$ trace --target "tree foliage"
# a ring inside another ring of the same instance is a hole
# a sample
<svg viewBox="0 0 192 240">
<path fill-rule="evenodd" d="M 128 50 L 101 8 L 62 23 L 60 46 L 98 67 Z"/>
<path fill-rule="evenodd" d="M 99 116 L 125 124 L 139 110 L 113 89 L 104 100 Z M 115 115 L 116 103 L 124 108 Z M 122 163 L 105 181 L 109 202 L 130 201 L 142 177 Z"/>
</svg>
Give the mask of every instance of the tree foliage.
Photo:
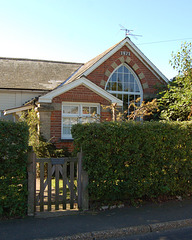
<svg viewBox="0 0 192 240">
<path fill-rule="evenodd" d="M 159 101 L 161 110 L 161 118 L 166 120 L 183 121 L 190 120 L 192 111 L 192 58 L 191 54 L 192 48 L 192 44 L 186 42 L 181 45 L 181 49 L 176 54 L 172 53 L 172 59 L 169 63 L 178 71 L 178 75 L 168 84 L 168 89 L 160 94 L 163 95 Z"/>
</svg>

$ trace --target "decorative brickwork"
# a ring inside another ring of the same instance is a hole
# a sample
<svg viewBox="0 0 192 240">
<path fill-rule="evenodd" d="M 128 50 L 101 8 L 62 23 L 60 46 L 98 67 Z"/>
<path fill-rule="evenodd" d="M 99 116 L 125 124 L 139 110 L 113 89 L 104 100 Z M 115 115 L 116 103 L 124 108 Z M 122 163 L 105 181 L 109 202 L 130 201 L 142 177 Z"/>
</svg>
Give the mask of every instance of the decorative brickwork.
<svg viewBox="0 0 192 240">
<path fill-rule="evenodd" d="M 154 96 L 156 92 L 155 86 L 159 84 L 165 84 L 165 81 L 155 74 L 151 66 L 146 62 L 138 57 L 125 45 L 117 51 L 103 62 L 101 64 L 85 77 L 92 82 L 101 88 L 104 89 L 109 78 L 113 71 L 122 64 L 127 64 L 134 72 L 137 75 L 143 89 L 143 93 L 144 99 L 150 96 Z M 50 133 L 48 133 L 47 136 L 50 134 L 50 138 L 52 138 L 58 148 L 66 146 L 72 151 L 73 147 L 72 141 L 62 140 L 61 137 L 61 127 L 62 121 L 61 110 L 62 102 L 93 103 L 100 103 L 101 107 L 101 115 L 100 117 L 101 121 L 110 121 L 112 117 L 109 109 L 102 108 L 102 105 L 110 105 L 110 102 L 93 91 L 83 85 L 81 85 L 53 98 L 51 105 L 51 115 L 50 120 L 46 126 L 50 125 Z M 129 56 L 125 55 L 122 56 L 122 52 L 128 52 L 131 54 Z M 46 119 L 46 117 L 43 118 Z"/>
<path fill-rule="evenodd" d="M 155 86 L 159 84 L 161 85 L 163 81 L 163 80 L 159 78 L 154 74 L 152 68 L 150 71 L 150 66 L 146 67 L 146 62 L 145 64 L 137 57 L 134 54 L 127 46 L 123 46 L 123 47 L 103 63 L 100 66 L 87 76 L 87 78 L 105 90 L 105 86 L 109 77 L 115 69 L 123 63 L 127 64 L 128 66 L 132 68 L 132 69 L 141 81 L 141 85 L 144 86 L 143 89 L 144 97 L 150 95 L 151 93 L 154 97 L 156 90 Z M 121 56 L 121 51 L 128 51 L 130 52 L 130 56 Z"/>
</svg>

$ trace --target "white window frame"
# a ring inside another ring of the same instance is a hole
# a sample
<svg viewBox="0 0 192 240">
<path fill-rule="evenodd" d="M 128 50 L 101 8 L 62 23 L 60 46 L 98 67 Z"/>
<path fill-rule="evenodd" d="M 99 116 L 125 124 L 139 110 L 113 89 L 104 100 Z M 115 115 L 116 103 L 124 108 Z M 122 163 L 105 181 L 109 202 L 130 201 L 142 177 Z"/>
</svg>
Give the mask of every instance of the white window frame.
<svg viewBox="0 0 192 240">
<path fill-rule="evenodd" d="M 140 104 L 142 103 L 143 99 L 143 90 L 139 79 L 135 72 L 126 64 L 124 63 L 120 65 L 116 68 L 114 70 L 109 77 L 107 82 L 105 86 L 105 90 L 110 93 L 114 95 L 118 98 L 118 94 L 121 95 L 128 95 L 128 97 L 129 99 L 129 96 L 133 95 L 134 96 L 134 100 L 136 100 L 136 96 L 140 95 Z M 112 76 L 121 66 L 122 66 L 126 67 L 133 76 L 138 86 L 139 90 L 139 92 L 124 91 L 108 90 L 107 89 L 108 84 Z M 128 107 L 130 103 L 129 100 L 128 101 Z M 122 109 L 123 111 L 123 106 Z M 128 111 L 129 113 L 129 110 Z"/>
<path fill-rule="evenodd" d="M 86 118 L 91 118 L 91 114 L 83 114 L 83 107 L 96 107 L 97 109 L 97 116 L 100 116 L 100 105 L 99 103 L 95 103 L 77 102 L 62 102 L 62 111 L 61 118 L 62 116 L 61 127 L 61 139 L 70 140 L 72 140 L 73 139 L 71 134 L 64 134 L 63 132 L 64 118 L 75 118 L 79 119 L 77 121 L 78 123 L 82 123 L 82 119 L 85 117 Z M 78 113 L 76 114 L 64 114 L 63 111 L 63 107 L 65 106 L 77 106 L 78 108 Z"/>
</svg>

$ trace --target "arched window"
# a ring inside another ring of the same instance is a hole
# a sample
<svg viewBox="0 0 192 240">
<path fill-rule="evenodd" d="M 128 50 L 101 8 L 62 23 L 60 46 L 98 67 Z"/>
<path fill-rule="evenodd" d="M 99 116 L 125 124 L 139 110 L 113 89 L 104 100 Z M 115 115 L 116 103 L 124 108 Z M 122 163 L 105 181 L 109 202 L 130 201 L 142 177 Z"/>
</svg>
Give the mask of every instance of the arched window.
<svg viewBox="0 0 192 240">
<path fill-rule="evenodd" d="M 128 114 L 134 109 L 128 109 L 128 107 L 133 100 L 135 101 L 136 99 L 141 98 L 141 100 L 135 104 L 141 105 L 140 104 L 143 99 L 143 91 L 139 80 L 137 76 L 131 68 L 124 64 L 123 64 L 113 71 L 113 72 L 109 78 L 107 83 L 106 84 L 105 89 L 110 93 L 123 101 L 123 111 L 128 110 Z"/>
</svg>

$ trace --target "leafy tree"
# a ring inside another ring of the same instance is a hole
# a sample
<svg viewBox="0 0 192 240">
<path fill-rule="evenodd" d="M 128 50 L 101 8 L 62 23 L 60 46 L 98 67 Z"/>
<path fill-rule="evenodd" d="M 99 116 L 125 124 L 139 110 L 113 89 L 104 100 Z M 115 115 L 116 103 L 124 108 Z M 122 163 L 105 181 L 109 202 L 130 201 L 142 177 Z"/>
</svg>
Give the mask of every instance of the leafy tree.
<svg viewBox="0 0 192 240">
<path fill-rule="evenodd" d="M 178 75 L 168 84 L 168 89 L 161 93 L 162 95 L 159 101 L 160 105 L 161 113 L 161 118 L 166 120 L 183 121 L 190 120 L 192 112 L 192 58 L 191 54 L 192 48 L 192 44 L 186 42 L 181 45 L 181 49 L 176 54 L 172 53 L 172 59 L 169 63 L 178 71 Z"/>
</svg>

